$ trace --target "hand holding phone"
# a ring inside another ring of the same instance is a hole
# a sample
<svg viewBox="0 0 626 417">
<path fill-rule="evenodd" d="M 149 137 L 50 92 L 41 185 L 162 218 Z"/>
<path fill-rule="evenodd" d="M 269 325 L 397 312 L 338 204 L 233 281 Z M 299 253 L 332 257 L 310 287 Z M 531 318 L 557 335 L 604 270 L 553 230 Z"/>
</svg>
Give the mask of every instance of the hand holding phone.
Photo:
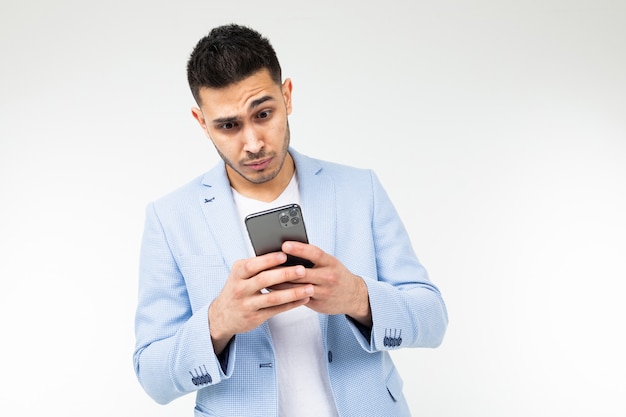
<svg viewBox="0 0 626 417">
<path fill-rule="evenodd" d="M 282 244 L 286 241 L 298 241 L 304 243 L 308 243 L 308 239 L 301 208 L 298 204 L 291 204 L 248 215 L 245 219 L 246 226 L 254 251 L 257 256 L 272 252 L 280 252 Z M 311 261 L 290 255 L 287 255 L 287 260 L 282 266 L 302 265 L 308 268 L 315 266 Z"/>
</svg>

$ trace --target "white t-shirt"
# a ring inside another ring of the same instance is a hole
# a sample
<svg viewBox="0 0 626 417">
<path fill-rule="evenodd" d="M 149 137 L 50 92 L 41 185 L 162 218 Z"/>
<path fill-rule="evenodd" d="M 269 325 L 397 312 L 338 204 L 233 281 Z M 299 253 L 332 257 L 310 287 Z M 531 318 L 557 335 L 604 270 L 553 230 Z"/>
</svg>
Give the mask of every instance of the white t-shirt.
<svg viewBox="0 0 626 417">
<path fill-rule="evenodd" d="M 338 417 L 326 367 L 326 357 L 321 337 L 321 332 L 318 314 L 304 305 L 275 316 L 268 320 L 276 359 L 275 367 L 277 375 L 279 391 L 279 417 Z M 239 214 L 243 229 L 246 230 L 244 220 L 247 215 L 288 204 L 300 203 L 297 179 L 295 173 L 288 186 L 276 200 L 268 203 L 248 198 L 231 189 Z M 252 245 L 247 239 L 250 256 L 254 256 Z"/>
</svg>

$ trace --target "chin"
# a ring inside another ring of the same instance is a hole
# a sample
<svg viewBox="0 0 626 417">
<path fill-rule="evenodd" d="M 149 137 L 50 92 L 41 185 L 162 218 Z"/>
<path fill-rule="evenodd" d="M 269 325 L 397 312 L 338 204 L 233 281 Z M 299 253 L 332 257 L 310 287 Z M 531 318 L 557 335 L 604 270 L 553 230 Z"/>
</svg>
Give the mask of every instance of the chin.
<svg viewBox="0 0 626 417">
<path fill-rule="evenodd" d="M 276 173 L 269 175 L 265 175 L 261 174 L 252 178 L 248 176 L 248 177 L 245 178 L 250 182 L 256 184 L 263 184 L 268 182 L 276 178 L 277 174 L 278 173 Z"/>
</svg>

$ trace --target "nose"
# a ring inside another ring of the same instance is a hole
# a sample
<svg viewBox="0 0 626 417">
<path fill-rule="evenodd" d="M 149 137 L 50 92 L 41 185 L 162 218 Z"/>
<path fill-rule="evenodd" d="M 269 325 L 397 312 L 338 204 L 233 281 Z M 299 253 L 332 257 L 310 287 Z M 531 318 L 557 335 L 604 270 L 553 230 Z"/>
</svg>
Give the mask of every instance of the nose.
<svg viewBox="0 0 626 417">
<path fill-rule="evenodd" d="M 261 134 L 253 125 L 249 125 L 244 128 L 243 134 L 244 144 L 244 150 L 250 153 L 258 153 L 262 149 L 264 145 Z"/>
</svg>

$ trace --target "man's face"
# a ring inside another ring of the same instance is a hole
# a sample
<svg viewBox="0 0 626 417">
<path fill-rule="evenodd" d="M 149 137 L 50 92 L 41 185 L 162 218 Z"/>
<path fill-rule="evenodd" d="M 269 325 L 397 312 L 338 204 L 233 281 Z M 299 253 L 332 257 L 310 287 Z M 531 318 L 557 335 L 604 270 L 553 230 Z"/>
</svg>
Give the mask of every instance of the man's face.
<svg viewBox="0 0 626 417">
<path fill-rule="evenodd" d="M 213 143 L 218 153 L 225 162 L 228 175 L 232 186 L 237 190 L 239 185 L 249 188 L 251 184 L 259 185 L 269 183 L 279 176 L 288 153 L 290 137 L 287 117 L 291 112 L 291 96 L 292 84 L 288 78 L 280 87 L 271 78 L 267 70 L 262 70 L 235 84 L 220 89 L 202 88 L 199 93 L 202 103 L 201 108 L 192 108 L 192 113 Z"/>
</svg>

